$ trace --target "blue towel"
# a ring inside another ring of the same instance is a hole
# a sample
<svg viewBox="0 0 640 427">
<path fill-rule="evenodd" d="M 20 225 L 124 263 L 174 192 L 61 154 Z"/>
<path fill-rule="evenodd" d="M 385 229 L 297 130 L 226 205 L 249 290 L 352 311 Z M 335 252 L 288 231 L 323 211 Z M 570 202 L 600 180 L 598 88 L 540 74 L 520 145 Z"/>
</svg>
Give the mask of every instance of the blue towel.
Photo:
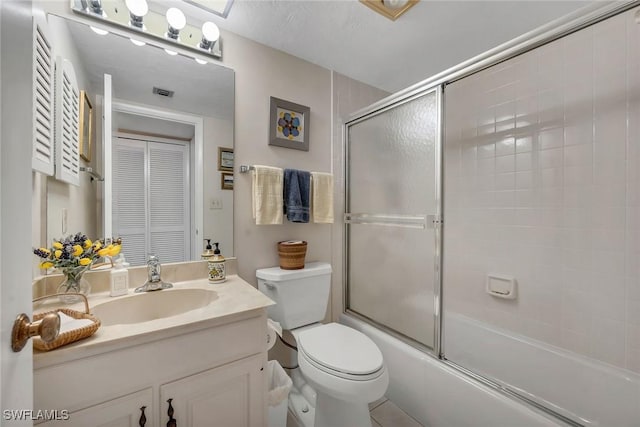
<svg viewBox="0 0 640 427">
<path fill-rule="evenodd" d="M 305 223 L 309 223 L 310 201 L 310 172 L 292 169 L 284 169 L 284 190 L 283 188 L 284 209 L 288 220 L 292 222 Z"/>
</svg>

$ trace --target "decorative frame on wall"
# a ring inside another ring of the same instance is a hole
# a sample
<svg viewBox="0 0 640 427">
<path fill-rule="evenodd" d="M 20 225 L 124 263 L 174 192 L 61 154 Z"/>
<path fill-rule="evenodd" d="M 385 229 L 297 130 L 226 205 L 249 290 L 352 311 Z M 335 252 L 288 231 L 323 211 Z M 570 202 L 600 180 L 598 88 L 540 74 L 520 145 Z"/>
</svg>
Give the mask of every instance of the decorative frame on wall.
<svg viewBox="0 0 640 427">
<path fill-rule="evenodd" d="M 234 149 L 232 148 L 218 147 L 218 170 L 220 171 L 233 172 L 234 166 Z"/>
<path fill-rule="evenodd" d="M 82 158 L 88 162 L 92 161 L 91 160 L 92 136 L 93 120 L 93 112 L 92 105 L 89 99 L 87 92 L 83 90 L 80 91 L 79 110 L 79 153 Z"/>
<path fill-rule="evenodd" d="M 269 145 L 277 146 L 305 151 L 309 150 L 310 107 L 301 105 L 274 97 L 270 97 L 270 110 Z"/>
<path fill-rule="evenodd" d="M 222 172 L 221 175 L 221 189 L 224 190 L 233 190 L 234 188 L 234 177 L 233 173 Z"/>
</svg>

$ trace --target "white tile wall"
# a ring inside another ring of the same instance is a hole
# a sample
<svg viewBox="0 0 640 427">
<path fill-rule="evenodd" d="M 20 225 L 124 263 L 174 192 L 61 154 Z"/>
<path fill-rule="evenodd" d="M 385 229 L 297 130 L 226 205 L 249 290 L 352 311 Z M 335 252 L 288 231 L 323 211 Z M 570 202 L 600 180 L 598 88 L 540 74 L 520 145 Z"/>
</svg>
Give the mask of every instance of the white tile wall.
<svg viewBox="0 0 640 427">
<path fill-rule="evenodd" d="M 630 11 L 447 86 L 446 97 L 445 179 L 444 183 L 445 219 L 444 268 L 445 314 L 448 309 L 640 374 L 640 28 Z M 512 301 L 497 299 L 483 292 L 487 273 L 500 273 L 517 277 L 519 297 Z"/>
</svg>

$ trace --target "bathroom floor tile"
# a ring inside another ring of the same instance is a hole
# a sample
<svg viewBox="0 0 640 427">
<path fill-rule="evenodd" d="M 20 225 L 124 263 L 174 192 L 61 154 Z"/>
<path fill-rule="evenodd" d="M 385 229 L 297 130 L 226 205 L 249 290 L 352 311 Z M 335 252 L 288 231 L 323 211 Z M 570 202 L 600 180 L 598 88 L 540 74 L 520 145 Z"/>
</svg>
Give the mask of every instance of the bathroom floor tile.
<svg viewBox="0 0 640 427">
<path fill-rule="evenodd" d="M 383 397 L 373 402 L 369 403 L 369 411 L 371 411 L 388 400 L 387 398 L 383 396 Z"/>
<path fill-rule="evenodd" d="M 382 427 L 423 427 L 419 423 L 404 412 L 392 402 L 387 400 L 387 401 L 378 406 L 370 412 L 371 418 L 377 422 Z"/>
</svg>

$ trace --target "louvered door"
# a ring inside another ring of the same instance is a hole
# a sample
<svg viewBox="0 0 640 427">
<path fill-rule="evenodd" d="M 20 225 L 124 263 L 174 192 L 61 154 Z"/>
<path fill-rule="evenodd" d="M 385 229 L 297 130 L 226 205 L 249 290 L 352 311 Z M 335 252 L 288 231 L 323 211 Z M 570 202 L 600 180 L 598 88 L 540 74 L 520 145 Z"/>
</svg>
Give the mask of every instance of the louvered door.
<svg viewBox="0 0 640 427">
<path fill-rule="evenodd" d="M 79 185 L 79 90 L 73 65 L 68 60 L 58 57 L 56 63 L 56 108 L 55 112 L 56 130 L 56 150 L 55 175 L 57 179 L 75 185 Z"/>
<path fill-rule="evenodd" d="M 150 210 L 149 215 L 150 237 L 151 252 L 157 255 L 162 262 L 178 262 L 187 260 L 189 251 L 189 207 L 190 203 L 189 194 L 188 169 L 188 146 L 181 144 L 168 144 L 153 142 L 149 142 L 149 171 L 150 175 L 149 190 Z"/>
<path fill-rule="evenodd" d="M 145 157 L 146 145 L 144 141 L 122 140 L 115 138 L 113 146 L 113 224 L 114 235 L 123 239 L 123 252 L 131 265 L 142 265 L 146 262 L 147 252 L 147 219 L 146 174 Z"/>
<path fill-rule="evenodd" d="M 54 175 L 54 66 L 52 48 L 46 25 L 42 20 L 34 18 L 33 25 L 33 126 L 32 157 L 32 169 L 47 175 Z"/>
<path fill-rule="evenodd" d="M 131 265 L 144 265 L 148 256 L 152 253 L 158 256 L 162 263 L 184 261 L 189 259 L 190 233 L 189 149 L 187 144 L 174 144 L 123 138 L 114 138 L 113 149 L 113 227 L 114 235 L 123 238 L 123 251 Z"/>
</svg>

